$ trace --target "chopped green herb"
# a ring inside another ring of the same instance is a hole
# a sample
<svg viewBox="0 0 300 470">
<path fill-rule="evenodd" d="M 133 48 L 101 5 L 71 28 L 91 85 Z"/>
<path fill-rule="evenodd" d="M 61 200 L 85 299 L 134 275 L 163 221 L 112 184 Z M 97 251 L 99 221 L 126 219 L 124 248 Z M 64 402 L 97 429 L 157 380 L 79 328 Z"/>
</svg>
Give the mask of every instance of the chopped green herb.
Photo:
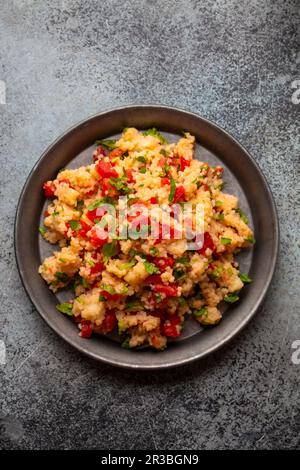
<svg viewBox="0 0 300 470">
<path fill-rule="evenodd" d="M 159 252 L 159 250 L 155 247 L 152 247 L 150 250 L 150 254 L 151 252 L 152 256 L 157 256 Z"/>
<path fill-rule="evenodd" d="M 106 301 L 105 297 L 103 295 L 99 295 L 99 301 Z"/>
<path fill-rule="evenodd" d="M 59 211 L 54 211 L 51 215 L 54 217 L 58 215 L 59 215 Z"/>
<path fill-rule="evenodd" d="M 103 140 L 96 140 L 95 145 L 99 145 L 103 146 L 106 150 L 111 150 L 115 148 L 116 148 L 116 140 L 114 139 L 105 139 Z"/>
<path fill-rule="evenodd" d="M 143 132 L 143 136 L 144 134 L 145 136 L 150 135 L 156 138 L 163 144 L 168 144 L 168 142 L 166 138 L 155 128 L 151 128 Z"/>
<path fill-rule="evenodd" d="M 73 315 L 72 310 L 73 306 L 72 303 L 62 303 L 57 305 L 56 304 L 56 309 L 62 313 L 69 315 L 67 316 L 71 316 Z"/>
<path fill-rule="evenodd" d="M 176 263 L 185 264 L 183 265 L 189 264 L 189 258 L 187 257 L 180 257 L 182 258 L 178 258 L 176 261 Z"/>
<path fill-rule="evenodd" d="M 60 282 L 66 283 L 69 279 L 68 275 L 66 273 L 62 272 L 57 272 L 54 274 L 56 279 Z"/>
<path fill-rule="evenodd" d="M 176 280 L 178 281 L 183 279 L 187 276 L 186 275 L 185 271 L 184 271 L 180 269 L 174 269 L 173 272 L 173 274 Z"/>
<path fill-rule="evenodd" d="M 209 277 L 214 280 L 216 280 L 221 276 L 219 275 L 223 272 L 223 268 L 222 266 L 218 266 L 220 267 L 216 267 L 210 274 L 209 272 Z"/>
<path fill-rule="evenodd" d="M 84 202 L 85 201 L 81 200 L 77 202 L 76 206 L 76 210 L 77 210 L 81 213 L 83 212 Z"/>
<path fill-rule="evenodd" d="M 111 286 L 107 284 L 103 284 L 102 286 L 101 284 L 101 289 L 107 292 L 112 295 L 116 293 L 115 289 Z"/>
<path fill-rule="evenodd" d="M 121 270 L 125 270 L 129 269 L 135 265 L 136 264 L 136 260 L 134 259 L 130 261 L 126 263 L 125 263 L 120 266 Z"/>
<path fill-rule="evenodd" d="M 147 169 L 145 168 L 147 167 L 144 167 L 140 168 L 139 172 L 142 174 L 145 174 Z"/>
<path fill-rule="evenodd" d="M 229 294 L 228 294 L 224 297 L 224 301 L 228 303 L 233 303 L 239 300 L 239 296 L 237 294 L 231 293 Z"/>
<path fill-rule="evenodd" d="M 182 129 L 181 132 L 182 135 L 186 138 L 188 133 L 190 133 L 186 130 Z"/>
<path fill-rule="evenodd" d="M 162 300 L 162 295 L 159 293 L 155 293 L 155 297 L 156 303 L 160 303 Z"/>
<path fill-rule="evenodd" d="M 130 349 L 130 338 L 126 338 L 121 344 L 121 347 L 124 349 Z"/>
<path fill-rule="evenodd" d="M 59 258 L 59 261 L 63 263 L 66 263 L 66 260 L 63 258 Z"/>
<path fill-rule="evenodd" d="M 168 157 L 169 153 L 169 151 L 168 153 L 165 149 L 161 149 L 160 151 L 160 155 L 161 153 L 164 157 Z"/>
<path fill-rule="evenodd" d="M 112 240 L 114 241 L 105 244 L 102 248 L 102 253 L 106 262 L 108 259 L 118 254 L 119 250 L 118 245 L 116 240 Z"/>
<path fill-rule="evenodd" d="M 88 211 L 91 211 L 99 207 L 104 204 L 110 204 L 114 205 L 114 201 L 112 198 L 108 197 L 103 197 L 105 198 L 98 199 L 96 200 L 87 207 Z"/>
<path fill-rule="evenodd" d="M 127 178 L 122 177 L 118 177 L 116 178 L 111 178 L 109 179 L 109 183 L 114 187 L 122 194 L 128 194 L 133 191 L 127 186 Z"/>
<path fill-rule="evenodd" d="M 123 286 L 120 293 L 123 295 L 126 295 L 128 292 L 129 288 L 127 286 Z"/>
<path fill-rule="evenodd" d="M 181 297 L 178 297 L 177 299 L 180 306 L 182 306 L 186 305 L 187 302 L 185 298 Z"/>
<path fill-rule="evenodd" d="M 216 201 L 215 202 L 215 206 L 218 207 L 222 206 L 223 204 L 223 202 L 218 200 Z"/>
<path fill-rule="evenodd" d="M 76 231 L 81 230 L 82 227 L 79 221 L 75 220 L 72 220 L 68 223 L 70 223 L 70 226 L 72 230 Z"/>
<path fill-rule="evenodd" d="M 222 213 L 218 213 L 214 215 L 215 220 L 219 220 L 223 221 L 224 219 L 224 214 Z"/>
<path fill-rule="evenodd" d="M 125 331 L 128 327 L 124 320 L 120 319 L 118 322 L 118 333 L 121 334 Z"/>
<path fill-rule="evenodd" d="M 147 159 L 143 156 L 138 156 L 137 158 L 137 162 L 138 161 L 145 164 L 147 163 Z"/>
<path fill-rule="evenodd" d="M 159 273 L 159 270 L 154 264 L 147 261 L 144 261 L 144 265 L 146 270 L 150 275 L 153 274 Z"/>
<path fill-rule="evenodd" d="M 248 284 L 246 283 L 251 283 L 252 281 L 252 280 L 247 274 L 239 273 L 239 276 L 243 283 Z"/>
<path fill-rule="evenodd" d="M 172 178 L 170 178 L 170 191 L 168 199 L 170 203 L 171 202 L 172 202 L 175 196 L 176 189 L 176 185 L 174 179 Z"/>
<path fill-rule="evenodd" d="M 248 218 L 243 212 L 240 208 L 238 208 L 234 210 L 239 214 L 241 218 L 244 223 L 249 224 L 249 220 Z"/>
<path fill-rule="evenodd" d="M 139 198 L 130 198 L 127 203 L 129 207 L 130 207 L 135 204 L 139 201 Z"/>
<path fill-rule="evenodd" d="M 197 310 L 193 310 L 193 312 L 192 312 L 195 317 L 207 317 L 208 313 L 208 311 L 206 307 L 202 307 L 202 308 Z"/>
<path fill-rule="evenodd" d="M 252 236 L 248 237 L 245 239 L 245 240 L 250 243 L 254 244 L 256 241 L 254 237 Z"/>
<path fill-rule="evenodd" d="M 230 244 L 231 244 L 231 241 L 233 241 L 229 238 L 223 237 L 222 236 L 220 240 L 221 244 L 225 245 Z"/>
<path fill-rule="evenodd" d="M 79 277 L 79 281 L 81 285 L 85 288 L 89 288 L 90 286 L 88 282 L 85 278 L 81 277 Z"/>
<path fill-rule="evenodd" d="M 39 233 L 40 233 L 42 237 L 44 237 L 46 232 L 44 228 L 43 227 L 39 227 Z"/>
</svg>

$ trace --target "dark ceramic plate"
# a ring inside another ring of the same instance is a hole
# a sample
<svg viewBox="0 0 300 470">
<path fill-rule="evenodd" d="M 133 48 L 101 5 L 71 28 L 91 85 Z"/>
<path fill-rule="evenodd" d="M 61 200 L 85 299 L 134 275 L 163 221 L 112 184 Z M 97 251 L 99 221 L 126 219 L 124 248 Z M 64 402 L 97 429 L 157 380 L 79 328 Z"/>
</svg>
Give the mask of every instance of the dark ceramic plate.
<svg viewBox="0 0 300 470">
<path fill-rule="evenodd" d="M 158 369 L 182 365 L 209 354 L 224 345 L 238 333 L 254 315 L 265 296 L 273 275 L 277 256 L 279 235 L 276 211 L 272 197 L 264 177 L 254 161 L 243 147 L 227 133 L 211 122 L 195 114 L 169 107 L 144 105 L 123 107 L 99 114 L 90 118 L 67 131 L 46 150 L 31 172 L 23 189 L 18 205 L 15 223 L 15 248 L 18 267 L 25 288 L 36 309 L 51 328 L 69 343 L 89 356 L 112 365 L 136 369 Z M 46 204 L 41 189 L 44 181 L 54 178 L 60 168 L 65 167 L 75 168 L 81 165 L 90 163 L 93 146 L 95 139 L 117 136 L 125 127 L 132 126 L 141 129 L 156 127 L 165 133 L 170 140 L 177 139 L 181 129 L 188 129 L 197 138 L 196 157 L 212 164 L 221 164 L 224 168 L 224 179 L 227 183 L 225 191 L 238 196 L 241 209 L 248 215 L 255 234 L 256 242 L 255 247 L 243 251 L 238 258 L 243 272 L 249 272 L 254 281 L 243 289 L 238 303 L 227 308 L 222 321 L 218 326 L 210 329 L 202 329 L 194 320 L 188 320 L 182 337 L 170 344 L 165 351 L 159 352 L 148 349 L 137 351 L 130 351 L 122 349 L 115 338 L 108 338 L 95 335 L 89 340 L 78 337 L 78 329 L 70 319 L 56 311 L 55 305 L 70 298 L 69 292 L 62 292 L 54 296 L 37 272 L 42 259 L 52 253 L 53 247 L 46 243 L 38 234 L 38 229 L 42 222 L 42 214 Z"/>
</svg>

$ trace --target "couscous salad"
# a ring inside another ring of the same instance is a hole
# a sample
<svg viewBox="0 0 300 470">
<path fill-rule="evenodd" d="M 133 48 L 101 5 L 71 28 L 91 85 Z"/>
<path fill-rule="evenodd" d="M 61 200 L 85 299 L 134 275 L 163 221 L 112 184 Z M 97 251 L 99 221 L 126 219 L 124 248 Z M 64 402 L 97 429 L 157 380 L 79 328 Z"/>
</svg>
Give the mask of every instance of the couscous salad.
<svg viewBox="0 0 300 470">
<path fill-rule="evenodd" d="M 186 318 L 191 317 L 203 325 L 216 325 L 221 319 L 219 304 L 223 301 L 231 303 L 238 301 L 238 294 L 245 284 L 252 281 L 247 274 L 240 273 L 234 254 L 252 245 L 255 241 L 246 216 L 239 208 L 237 197 L 223 192 L 222 167 L 209 165 L 194 158 L 195 137 L 187 132 L 175 143 L 169 143 L 163 135 L 155 129 L 140 131 L 134 128 L 126 128 L 119 140 L 98 141 L 91 164 L 77 169 L 62 169 L 53 181 L 46 181 L 43 186 L 45 197 L 50 199 L 40 232 L 45 240 L 60 247 L 39 267 L 39 272 L 52 291 L 71 287 L 75 295 L 67 302 L 56 306 L 59 311 L 70 316 L 77 323 L 81 337 L 88 338 L 94 333 L 106 334 L 116 330 L 120 334 L 122 347 L 132 348 L 147 344 L 158 350 L 165 349 L 168 340 L 181 335 Z"/>
</svg>

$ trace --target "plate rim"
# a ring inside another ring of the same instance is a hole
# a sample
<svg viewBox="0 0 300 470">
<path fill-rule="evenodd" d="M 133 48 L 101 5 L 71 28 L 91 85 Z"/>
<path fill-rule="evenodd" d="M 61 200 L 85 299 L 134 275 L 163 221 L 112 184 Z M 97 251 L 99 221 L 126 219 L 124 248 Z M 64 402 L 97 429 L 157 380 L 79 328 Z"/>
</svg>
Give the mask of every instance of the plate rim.
<svg viewBox="0 0 300 470">
<path fill-rule="evenodd" d="M 51 329 L 70 345 L 83 354 L 91 358 L 111 366 L 134 370 L 160 370 L 173 368 L 183 366 L 203 358 L 216 351 L 222 348 L 227 344 L 244 329 L 257 312 L 263 301 L 268 291 L 274 275 L 278 258 L 279 250 L 280 230 L 277 210 L 273 195 L 268 182 L 263 172 L 246 147 L 221 126 L 197 113 L 181 108 L 157 103 L 145 104 L 137 104 L 134 103 L 110 108 L 94 114 L 74 124 L 67 129 L 48 145 L 30 171 L 24 183 L 18 199 L 14 221 L 14 250 L 17 268 L 23 287 L 34 308 Z M 254 305 L 242 322 L 229 332 L 223 339 L 218 341 L 208 349 L 197 354 L 196 352 L 190 357 L 176 360 L 176 362 L 167 362 L 163 364 L 148 364 L 142 365 L 119 361 L 105 357 L 101 357 L 93 352 L 87 350 L 80 345 L 76 344 L 65 332 L 55 327 L 43 312 L 41 312 L 35 301 L 31 296 L 30 289 L 21 268 L 19 240 L 17 231 L 21 215 L 19 210 L 33 174 L 47 154 L 63 139 L 79 127 L 86 124 L 94 119 L 99 118 L 112 112 L 122 112 L 133 108 L 142 108 L 164 109 L 173 112 L 182 112 L 194 118 L 199 119 L 224 134 L 234 144 L 243 151 L 261 177 L 268 195 L 274 223 L 273 244 L 273 257 L 271 261 L 271 268 L 268 274 L 266 281 L 262 290 Z"/>
</svg>

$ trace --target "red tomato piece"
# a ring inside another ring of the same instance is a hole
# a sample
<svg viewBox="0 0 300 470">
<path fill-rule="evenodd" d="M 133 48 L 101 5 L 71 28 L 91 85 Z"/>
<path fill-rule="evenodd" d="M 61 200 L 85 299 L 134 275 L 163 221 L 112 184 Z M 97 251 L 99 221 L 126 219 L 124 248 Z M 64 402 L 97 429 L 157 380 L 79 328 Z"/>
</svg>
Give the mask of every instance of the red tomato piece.
<svg viewBox="0 0 300 470">
<path fill-rule="evenodd" d="M 168 258 L 153 258 L 153 260 L 151 260 L 160 270 L 165 271 L 168 266 L 171 267 L 174 265 L 174 259 L 170 257 L 166 257 Z"/>
<path fill-rule="evenodd" d="M 55 186 L 53 182 L 52 181 L 48 181 L 43 184 L 44 196 L 47 198 L 51 198 L 55 196 L 54 192 L 55 190 Z"/>
<path fill-rule="evenodd" d="M 157 198 L 155 197 L 151 197 L 150 199 L 150 203 L 153 204 L 157 204 L 158 202 Z"/>
<path fill-rule="evenodd" d="M 85 222 L 82 220 L 80 220 L 81 229 L 78 232 L 79 236 L 84 237 L 85 237 L 87 232 L 91 229 L 91 226 L 90 226 Z"/>
<path fill-rule="evenodd" d="M 162 187 L 168 185 L 170 185 L 170 181 L 169 178 L 165 177 L 162 177 L 161 180 L 161 185 Z"/>
<path fill-rule="evenodd" d="M 165 294 L 168 297 L 176 297 L 177 295 L 177 286 L 175 285 L 170 285 L 156 284 L 155 286 L 154 284 L 153 290 L 156 292 Z"/>
<path fill-rule="evenodd" d="M 113 168 L 111 163 L 110 162 L 106 162 L 102 160 L 101 160 L 96 164 L 95 168 L 97 172 L 100 176 L 102 178 L 109 178 L 113 177 L 117 178 L 118 176 L 118 174 L 114 168 Z"/>
<path fill-rule="evenodd" d="M 180 336 L 181 332 L 180 328 L 176 325 L 168 324 L 165 323 L 162 327 L 162 332 L 165 336 L 170 337 L 176 337 Z"/>
<path fill-rule="evenodd" d="M 105 315 L 104 319 L 101 325 L 101 329 L 102 333 L 108 333 L 112 331 L 115 327 L 117 323 L 117 320 L 116 315 L 114 311 L 107 311 Z"/>
<path fill-rule="evenodd" d="M 91 334 L 92 336 L 92 330 L 93 332 L 90 322 L 89 322 L 82 320 L 80 324 L 81 324 L 81 328 L 80 335 L 82 338 L 90 338 Z"/>
<path fill-rule="evenodd" d="M 119 294 L 111 294 L 108 292 L 104 290 L 102 290 L 101 292 L 100 290 L 100 295 L 101 295 L 107 300 L 111 300 L 115 301 L 120 299 L 121 297 L 121 295 Z"/>
<path fill-rule="evenodd" d="M 161 276 L 157 274 L 153 274 L 153 275 L 148 276 L 145 281 L 146 284 L 161 284 L 162 282 Z"/>
<path fill-rule="evenodd" d="M 173 201 L 174 203 L 179 202 L 185 201 L 185 191 L 184 187 L 180 185 L 181 186 L 177 186 L 176 189 Z"/>
<path fill-rule="evenodd" d="M 101 262 L 97 262 L 96 264 L 95 262 L 95 265 L 91 267 L 91 274 L 95 274 L 101 272 L 99 271 L 103 271 L 105 267 L 104 265 L 105 264 Z"/>
<path fill-rule="evenodd" d="M 127 169 L 126 171 L 127 179 L 129 183 L 135 183 L 135 179 L 134 179 L 132 170 L 131 169 Z"/>
<path fill-rule="evenodd" d="M 185 168 L 190 166 L 190 161 L 185 159 L 184 157 L 180 157 L 180 170 L 183 171 L 184 171 Z"/>
<path fill-rule="evenodd" d="M 204 235 L 203 239 L 203 243 L 202 248 L 198 250 L 200 254 L 206 255 L 205 254 L 206 249 L 211 249 L 209 250 L 215 251 L 215 246 L 212 239 L 211 235 L 207 232 L 205 232 Z"/>
</svg>

